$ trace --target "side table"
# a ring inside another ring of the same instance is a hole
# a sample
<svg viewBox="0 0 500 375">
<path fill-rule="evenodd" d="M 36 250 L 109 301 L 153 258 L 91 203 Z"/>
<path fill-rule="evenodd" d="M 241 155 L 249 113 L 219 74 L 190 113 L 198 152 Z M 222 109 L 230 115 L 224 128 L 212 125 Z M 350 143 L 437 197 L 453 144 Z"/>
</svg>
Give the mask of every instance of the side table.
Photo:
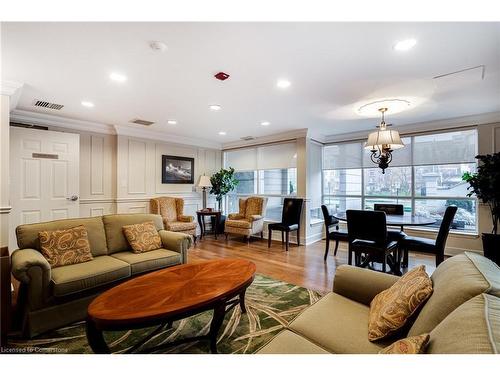
<svg viewBox="0 0 500 375">
<path fill-rule="evenodd" d="M 200 241 L 206 234 L 205 225 L 205 217 L 207 216 L 211 217 L 215 217 L 215 224 L 213 228 L 213 232 L 215 236 L 215 239 L 217 239 L 218 231 L 218 225 L 220 221 L 222 213 L 221 211 L 215 210 L 207 211 L 209 210 L 200 210 L 196 211 L 197 216 L 197 220 L 200 226 L 201 233 L 200 237 Z"/>
</svg>

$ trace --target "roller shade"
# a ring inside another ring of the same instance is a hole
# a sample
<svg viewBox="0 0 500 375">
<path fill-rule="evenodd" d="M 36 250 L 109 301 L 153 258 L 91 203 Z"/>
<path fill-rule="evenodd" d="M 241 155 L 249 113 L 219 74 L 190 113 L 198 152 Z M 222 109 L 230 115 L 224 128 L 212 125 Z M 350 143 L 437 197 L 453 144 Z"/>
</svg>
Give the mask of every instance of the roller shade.
<svg viewBox="0 0 500 375">
<path fill-rule="evenodd" d="M 288 143 L 258 147 L 257 150 L 257 165 L 259 170 L 266 169 L 281 169 L 296 168 L 297 152 L 296 142 Z"/>
<path fill-rule="evenodd" d="M 243 149 L 228 151 L 224 153 L 225 157 L 225 167 L 227 168 L 231 167 L 238 171 L 248 171 L 257 169 L 257 150 L 254 148 L 249 148 L 247 149 Z"/>
<path fill-rule="evenodd" d="M 289 143 L 277 144 L 273 145 L 227 151 L 224 153 L 225 157 L 225 167 L 232 167 L 238 171 L 260 170 L 269 169 L 281 169 L 296 168 L 297 152 L 296 142 L 291 142 Z"/>
<path fill-rule="evenodd" d="M 449 164 L 456 163 L 475 162 L 475 157 L 477 154 L 477 131 L 473 129 L 467 130 L 418 136 L 415 136 L 413 140 L 413 165 L 439 164 Z"/>
<path fill-rule="evenodd" d="M 360 168 L 362 167 L 362 142 L 356 142 L 354 143 L 343 143 L 324 147 L 323 165 L 323 169 L 337 169 Z"/>
</svg>

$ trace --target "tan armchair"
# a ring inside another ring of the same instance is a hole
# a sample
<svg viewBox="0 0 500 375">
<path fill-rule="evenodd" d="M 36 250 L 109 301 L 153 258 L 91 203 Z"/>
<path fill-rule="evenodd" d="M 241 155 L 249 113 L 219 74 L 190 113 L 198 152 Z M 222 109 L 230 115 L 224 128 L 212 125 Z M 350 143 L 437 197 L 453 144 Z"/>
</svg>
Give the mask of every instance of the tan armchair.
<svg viewBox="0 0 500 375">
<path fill-rule="evenodd" d="M 263 239 L 263 233 L 264 219 L 267 203 L 267 198 L 259 197 L 249 197 L 239 199 L 239 212 L 230 214 L 225 222 L 225 230 L 226 240 L 229 233 L 241 235 L 244 235 L 248 242 L 251 235 L 259 233 Z"/>
<path fill-rule="evenodd" d="M 184 198 L 166 197 L 159 197 L 150 199 L 151 213 L 161 215 L 163 219 L 164 225 L 166 230 L 176 232 L 180 232 L 194 236 L 193 237 L 196 243 L 196 223 L 193 216 L 183 215 L 184 203 Z"/>
</svg>

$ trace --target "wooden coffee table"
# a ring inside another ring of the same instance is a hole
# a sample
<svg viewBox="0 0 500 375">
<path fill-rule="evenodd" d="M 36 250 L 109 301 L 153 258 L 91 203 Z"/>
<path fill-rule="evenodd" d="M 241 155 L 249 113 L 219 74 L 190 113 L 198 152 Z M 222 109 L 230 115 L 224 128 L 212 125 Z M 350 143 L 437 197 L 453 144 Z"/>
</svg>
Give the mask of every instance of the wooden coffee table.
<svg viewBox="0 0 500 375">
<path fill-rule="evenodd" d="M 171 326 L 173 322 L 209 310 L 214 310 L 212 321 L 208 335 L 185 338 L 153 348 L 147 348 L 148 352 L 179 344 L 203 339 L 210 340 L 210 349 L 212 353 L 217 353 L 216 343 L 219 330 L 223 322 L 225 313 L 238 304 L 240 304 L 242 311 L 246 312 L 244 301 L 246 289 L 253 281 L 256 268 L 254 262 L 238 259 L 224 259 L 191 264 L 185 264 L 153 272 L 125 282 L 101 294 L 89 305 L 86 327 L 88 341 L 94 353 L 111 353 L 103 337 L 103 331 L 113 331 L 135 329 L 156 326 L 160 326 L 141 341 L 131 347 L 127 352 L 135 352 L 148 340 L 167 326 Z"/>
</svg>

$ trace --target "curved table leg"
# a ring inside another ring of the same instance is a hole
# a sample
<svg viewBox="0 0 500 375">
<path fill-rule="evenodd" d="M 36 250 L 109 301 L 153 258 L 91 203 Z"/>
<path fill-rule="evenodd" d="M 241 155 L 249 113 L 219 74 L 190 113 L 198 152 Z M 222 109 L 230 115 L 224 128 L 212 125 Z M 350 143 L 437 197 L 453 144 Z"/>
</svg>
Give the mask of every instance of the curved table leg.
<svg viewBox="0 0 500 375">
<path fill-rule="evenodd" d="M 88 342 L 94 353 L 99 354 L 111 354 L 110 350 L 105 341 L 103 336 L 103 332 L 97 328 L 92 320 L 86 320 L 86 333 Z"/>
<path fill-rule="evenodd" d="M 210 345 L 210 349 L 213 354 L 217 354 L 217 339 L 218 333 L 222 325 L 225 316 L 226 308 L 225 302 L 218 304 L 214 309 L 214 312 L 211 324 L 209 333 Z"/>
<path fill-rule="evenodd" d="M 239 298 L 239 302 L 241 310 L 244 313 L 246 313 L 245 299 L 245 295 L 246 289 L 244 291 L 240 293 Z"/>
<path fill-rule="evenodd" d="M 200 227 L 200 241 L 203 238 L 204 234 L 204 228 L 202 215 L 198 214 L 197 215 L 198 223 Z"/>
</svg>

